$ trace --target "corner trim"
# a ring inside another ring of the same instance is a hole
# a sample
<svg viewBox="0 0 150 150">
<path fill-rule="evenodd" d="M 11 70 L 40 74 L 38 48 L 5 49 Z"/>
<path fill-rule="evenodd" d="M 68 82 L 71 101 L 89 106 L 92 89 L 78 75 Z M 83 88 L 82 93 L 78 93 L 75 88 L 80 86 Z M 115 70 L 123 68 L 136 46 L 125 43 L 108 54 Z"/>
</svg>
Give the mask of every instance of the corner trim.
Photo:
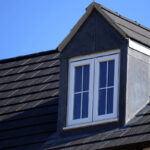
<svg viewBox="0 0 150 150">
<path fill-rule="evenodd" d="M 150 48 L 147 47 L 133 40 L 129 39 L 129 47 L 135 49 L 133 50 L 137 50 L 137 51 L 147 55 L 150 56 Z"/>
</svg>

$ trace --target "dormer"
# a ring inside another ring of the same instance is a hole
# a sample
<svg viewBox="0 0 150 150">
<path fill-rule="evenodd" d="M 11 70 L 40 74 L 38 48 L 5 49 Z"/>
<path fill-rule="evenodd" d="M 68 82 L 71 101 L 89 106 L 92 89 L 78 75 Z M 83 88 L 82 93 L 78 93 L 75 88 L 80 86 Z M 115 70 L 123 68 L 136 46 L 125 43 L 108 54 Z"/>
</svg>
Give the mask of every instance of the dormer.
<svg viewBox="0 0 150 150">
<path fill-rule="evenodd" d="M 92 3 L 87 9 L 86 12 L 72 30 L 71 32 L 58 47 L 60 54 L 60 85 L 59 104 L 58 133 L 61 135 L 77 134 L 81 132 L 86 133 L 98 131 L 100 132 L 124 126 L 149 102 L 149 84 L 147 83 L 149 80 L 149 49 L 150 43 L 142 39 L 141 31 L 149 37 L 148 31 L 137 24 L 126 19 L 96 3 Z M 138 27 L 141 30 L 139 35 L 133 30 L 137 30 Z"/>
</svg>

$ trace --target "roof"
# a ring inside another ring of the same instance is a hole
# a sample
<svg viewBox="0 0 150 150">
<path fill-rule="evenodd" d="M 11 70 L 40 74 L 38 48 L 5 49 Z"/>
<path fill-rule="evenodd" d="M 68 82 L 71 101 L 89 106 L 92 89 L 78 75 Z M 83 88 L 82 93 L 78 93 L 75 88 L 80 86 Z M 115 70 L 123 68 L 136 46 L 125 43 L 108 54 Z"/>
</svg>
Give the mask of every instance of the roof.
<svg viewBox="0 0 150 150">
<path fill-rule="evenodd" d="M 0 149 L 13 149 L 17 150 L 31 149 L 36 149 L 42 145 L 53 132 L 56 132 L 57 116 L 58 97 L 59 75 L 59 53 L 56 49 L 51 51 L 45 52 L 9 59 L 0 61 L 0 144 Z"/>
<path fill-rule="evenodd" d="M 99 4 L 95 2 L 94 2 L 86 9 L 86 13 L 83 16 L 77 23 L 73 28 L 67 37 L 62 41 L 58 47 L 59 52 L 60 51 L 64 50 L 63 49 L 69 42 L 77 32 L 92 12 L 94 8 L 95 9 L 112 25 L 124 38 L 131 38 L 144 44 L 150 47 L 150 29 L 139 24 L 138 23 L 128 19 L 120 15 L 119 14 L 112 11 Z"/>
<path fill-rule="evenodd" d="M 130 37 L 145 44 L 150 46 L 150 30 L 138 24 L 120 16 L 113 12 L 96 3 L 92 3 L 87 9 L 86 13 L 72 31 L 70 35 L 58 46 L 59 52 L 58 50 L 54 50 L 8 59 L 0 61 L 0 149 L 7 150 L 17 150 L 52 149 L 67 149 L 71 150 L 80 149 L 103 149 L 123 146 L 131 144 L 131 145 L 145 143 L 149 143 L 150 139 L 150 103 L 132 119 L 126 126 L 101 133 L 91 133 L 65 137 L 59 136 L 56 131 L 57 124 L 59 87 L 59 67 L 60 63 L 59 58 L 60 52 L 70 40 L 90 14 L 94 8 L 98 10 L 111 24 L 120 34 L 126 38 Z"/>
<path fill-rule="evenodd" d="M 83 149 L 89 150 L 102 149 L 106 149 L 110 148 L 111 150 L 114 148 L 116 149 L 124 146 L 131 145 L 130 147 L 130 149 L 132 145 L 137 147 L 137 145 L 141 147 L 143 143 L 147 144 L 146 143 L 150 145 L 149 140 L 150 142 L 150 102 L 145 108 L 140 111 L 127 125 L 121 128 L 114 129 L 106 132 L 100 133 L 82 135 L 67 137 L 65 138 L 57 136 L 52 135 L 48 142 L 45 145 L 45 150 L 47 149 L 49 150 L 53 149 L 53 150 L 57 149 L 74 150 L 78 149 L 79 150 L 85 150 Z"/>
<path fill-rule="evenodd" d="M 9 59 L 0 61 L 0 129 L 0 149 L 6 150 L 10 150 L 43 149 L 72 149 L 70 150 L 79 149 L 100 149 L 111 148 L 118 146 L 118 147 L 131 144 L 147 142 L 149 143 L 150 139 L 150 103 L 140 112 L 136 116 L 128 125 L 122 128 L 118 128 L 113 130 L 101 133 L 83 134 L 77 136 L 61 137 L 57 135 L 56 130 L 57 122 L 58 100 L 59 74 L 59 57 L 60 53 L 56 50 L 45 52 Z"/>
</svg>

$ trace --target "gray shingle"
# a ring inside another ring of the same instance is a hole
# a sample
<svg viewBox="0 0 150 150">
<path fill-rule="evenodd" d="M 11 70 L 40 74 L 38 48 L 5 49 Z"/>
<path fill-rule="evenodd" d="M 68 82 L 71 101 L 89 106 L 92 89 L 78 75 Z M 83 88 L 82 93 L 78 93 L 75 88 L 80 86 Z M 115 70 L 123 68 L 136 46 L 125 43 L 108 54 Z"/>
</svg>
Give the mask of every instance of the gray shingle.
<svg viewBox="0 0 150 150">
<path fill-rule="evenodd" d="M 93 134 L 78 136 L 78 138 L 74 139 L 72 139 L 76 137 L 68 137 L 68 141 L 63 139 L 62 137 L 57 138 L 55 141 L 55 145 L 51 146 L 51 143 L 47 144 L 47 147 L 45 144 L 46 149 L 69 149 L 73 150 L 77 149 L 80 150 L 85 149 L 89 150 L 102 149 L 108 148 L 121 147 L 132 144 L 139 144 L 143 142 L 143 141 L 149 143 L 150 137 L 150 121 L 148 120 L 150 116 L 150 114 L 145 115 L 141 115 L 141 112 L 145 112 L 146 113 L 144 110 L 147 110 L 147 106 L 149 109 L 149 105 L 147 105 L 142 111 L 138 113 L 136 117 L 124 128 L 120 129 L 122 128 L 113 129 L 113 130 L 101 133 Z M 144 120 L 142 121 L 138 120 L 140 119 Z"/>
<path fill-rule="evenodd" d="M 115 22 L 117 26 L 121 28 L 129 37 L 134 39 L 140 42 L 149 46 L 150 46 L 150 29 L 140 25 L 137 23 L 133 21 L 119 15 L 120 14 L 115 13 L 108 9 L 102 6 L 101 5 L 102 10 Z"/>
<path fill-rule="evenodd" d="M 59 74 L 59 54 L 56 50 L 52 51 L 15 58 L 6 60 L 0 61 L 0 114 L 0 149 L 25 149 L 31 148 L 35 149 L 40 148 L 43 142 L 45 142 L 49 135 L 56 131 L 57 118 L 58 106 L 58 100 Z"/>
</svg>

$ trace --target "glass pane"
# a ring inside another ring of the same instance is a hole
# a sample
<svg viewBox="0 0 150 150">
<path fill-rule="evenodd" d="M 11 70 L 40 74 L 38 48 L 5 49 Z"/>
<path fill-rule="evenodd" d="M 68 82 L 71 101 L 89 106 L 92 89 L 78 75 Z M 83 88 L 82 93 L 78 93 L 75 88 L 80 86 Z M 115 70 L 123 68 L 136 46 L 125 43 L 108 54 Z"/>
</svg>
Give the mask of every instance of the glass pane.
<svg viewBox="0 0 150 150">
<path fill-rule="evenodd" d="M 88 116 L 88 101 L 89 103 L 88 96 L 88 92 L 84 92 L 83 94 L 82 107 L 82 118 L 87 118 Z"/>
<path fill-rule="evenodd" d="M 83 91 L 88 91 L 89 89 L 89 65 L 85 65 L 83 68 Z"/>
<path fill-rule="evenodd" d="M 113 113 L 113 88 L 109 88 L 108 90 L 107 88 L 107 114 Z"/>
<path fill-rule="evenodd" d="M 108 63 L 108 86 L 113 86 L 114 84 L 114 60 L 110 61 Z"/>
<path fill-rule="evenodd" d="M 76 67 L 75 70 L 75 92 L 80 92 L 82 88 L 82 66 L 78 67 Z"/>
<path fill-rule="evenodd" d="M 81 110 L 81 94 L 75 94 L 74 97 L 74 110 L 73 119 L 79 119 L 80 118 Z"/>
<path fill-rule="evenodd" d="M 98 115 L 104 115 L 105 113 L 106 99 L 106 89 L 103 89 L 99 91 L 99 100 L 98 111 Z"/>
<path fill-rule="evenodd" d="M 106 83 L 107 71 L 107 62 L 101 62 L 100 65 L 100 88 L 106 87 Z"/>
</svg>

